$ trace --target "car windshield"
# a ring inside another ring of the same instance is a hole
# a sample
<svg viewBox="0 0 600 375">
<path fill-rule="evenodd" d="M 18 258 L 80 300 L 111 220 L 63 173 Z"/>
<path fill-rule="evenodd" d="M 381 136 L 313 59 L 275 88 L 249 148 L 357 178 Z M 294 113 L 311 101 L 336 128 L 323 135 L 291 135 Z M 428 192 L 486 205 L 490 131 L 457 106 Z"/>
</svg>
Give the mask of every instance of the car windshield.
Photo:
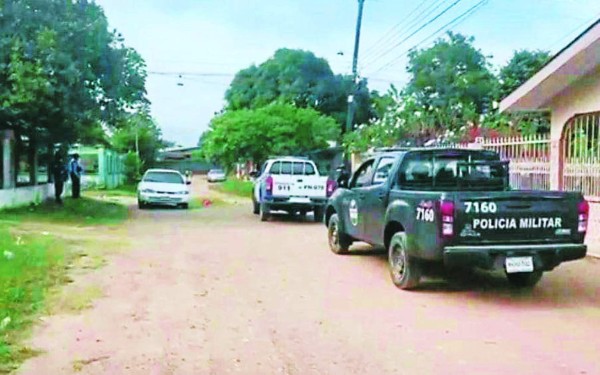
<svg viewBox="0 0 600 375">
<path fill-rule="evenodd" d="M 179 174 L 171 172 L 149 172 L 144 176 L 143 182 L 171 183 L 172 184 L 183 184 L 184 182 L 182 178 Z"/>
<path fill-rule="evenodd" d="M 223 170 L 219 169 L 216 169 L 212 170 L 208 173 L 217 174 L 223 174 L 224 172 Z"/>
</svg>

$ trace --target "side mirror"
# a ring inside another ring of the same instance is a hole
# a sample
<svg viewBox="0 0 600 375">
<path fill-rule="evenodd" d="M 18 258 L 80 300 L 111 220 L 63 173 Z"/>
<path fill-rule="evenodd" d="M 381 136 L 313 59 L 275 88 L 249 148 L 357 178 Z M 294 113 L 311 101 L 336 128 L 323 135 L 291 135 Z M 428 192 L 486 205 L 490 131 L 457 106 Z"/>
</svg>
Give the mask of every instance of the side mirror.
<svg viewBox="0 0 600 375">
<path fill-rule="evenodd" d="M 191 180 L 187 180 L 186 183 L 186 185 L 191 185 L 192 183 L 192 181 Z"/>
<path fill-rule="evenodd" d="M 258 171 L 251 171 L 249 174 L 250 177 L 254 178 L 258 177 L 259 173 Z"/>
</svg>

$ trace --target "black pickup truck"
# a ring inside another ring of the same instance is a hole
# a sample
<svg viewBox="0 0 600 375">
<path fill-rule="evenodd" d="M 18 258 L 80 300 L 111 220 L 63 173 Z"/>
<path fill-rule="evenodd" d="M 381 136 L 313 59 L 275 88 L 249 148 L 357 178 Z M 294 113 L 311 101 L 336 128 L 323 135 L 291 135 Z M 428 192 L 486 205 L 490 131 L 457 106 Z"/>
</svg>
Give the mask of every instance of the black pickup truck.
<svg viewBox="0 0 600 375">
<path fill-rule="evenodd" d="M 359 167 L 351 178 L 338 181 L 339 187 L 327 202 L 325 219 L 330 249 L 337 254 L 347 253 L 353 242 L 359 241 L 385 247 L 388 253 L 389 269 L 394 284 L 401 289 L 411 289 L 418 286 L 423 270 L 434 263 L 442 264 L 447 268 L 463 268 L 504 269 L 510 283 L 518 287 L 534 286 L 540 279 L 543 272 L 552 270 L 562 262 L 583 258 L 588 250 L 583 240 L 586 235 L 589 206 L 580 192 L 571 192 L 510 190 L 508 162 L 501 161 L 497 152 L 468 149 L 415 149 L 411 150 L 385 152 L 367 160 Z"/>
</svg>

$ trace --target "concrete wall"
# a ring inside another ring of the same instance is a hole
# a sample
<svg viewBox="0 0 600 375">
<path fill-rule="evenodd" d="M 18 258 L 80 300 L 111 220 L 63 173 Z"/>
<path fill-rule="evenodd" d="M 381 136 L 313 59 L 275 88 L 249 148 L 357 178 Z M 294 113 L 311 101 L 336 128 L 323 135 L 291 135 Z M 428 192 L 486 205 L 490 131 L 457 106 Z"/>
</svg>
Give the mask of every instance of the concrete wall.
<svg viewBox="0 0 600 375">
<path fill-rule="evenodd" d="M 550 107 L 552 115 L 551 140 L 551 167 L 550 172 L 551 178 L 550 182 L 552 190 L 558 190 L 560 186 L 560 177 L 562 173 L 560 169 L 561 141 L 563 130 L 568 121 L 575 115 L 600 111 L 600 66 L 591 73 L 581 78 L 558 95 L 550 102 Z"/>
<path fill-rule="evenodd" d="M 5 208 L 29 204 L 32 203 L 40 203 L 45 200 L 54 195 L 54 188 L 53 184 L 45 184 L 43 185 L 31 186 L 8 189 L 0 189 L 0 208 Z"/>
</svg>

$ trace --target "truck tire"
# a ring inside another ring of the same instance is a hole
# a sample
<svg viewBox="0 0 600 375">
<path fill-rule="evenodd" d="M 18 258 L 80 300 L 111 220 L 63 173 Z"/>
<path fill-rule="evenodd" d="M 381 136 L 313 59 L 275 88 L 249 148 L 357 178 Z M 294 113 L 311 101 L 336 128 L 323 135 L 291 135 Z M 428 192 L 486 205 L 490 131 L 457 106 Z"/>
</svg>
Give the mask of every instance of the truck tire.
<svg viewBox="0 0 600 375">
<path fill-rule="evenodd" d="M 260 221 L 265 222 L 269 220 L 270 216 L 270 209 L 267 203 L 261 203 L 259 206 L 259 213 Z"/>
<path fill-rule="evenodd" d="M 419 284 L 422 272 L 421 265 L 417 259 L 409 256 L 407 246 L 407 242 L 406 233 L 400 232 L 393 235 L 388 250 L 388 258 L 390 275 L 395 286 L 404 290 L 408 290 L 416 288 Z"/>
<path fill-rule="evenodd" d="M 314 210 L 314 221 L 317 222 L 323 222 L 324 215 L 324 211 L 323 207 L 315 207 Z"/>
<path fill-rule="evenodd" d="M 329 220 L 328 229 L 328 241 L 330 250 L 334 253 L 340 255 L 349 253 L 349 249 L 353 242 L 350 236 L 342 232 L 339 223 L 339 218 L 337 214 L 333 214 Z"/>
<path fill-rule="evenodd" d="M 530 273 L 507 273 L 506 275 L 509 282 L 511 286 L 518 288 L 528 288 L 533 287 L 539 282 L 543 275 L 543 271 L 535 271 Z"/>
</svg>

